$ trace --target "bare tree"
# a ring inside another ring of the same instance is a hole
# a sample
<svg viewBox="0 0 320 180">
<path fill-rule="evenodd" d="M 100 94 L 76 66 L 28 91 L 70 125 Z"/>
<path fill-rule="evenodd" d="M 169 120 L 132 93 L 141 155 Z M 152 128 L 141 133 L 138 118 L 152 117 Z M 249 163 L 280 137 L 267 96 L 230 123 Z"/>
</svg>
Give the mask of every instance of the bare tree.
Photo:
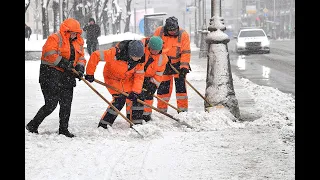
<svg viewBox="0 0 320 180">
<path fill-rule="evenodd" d="M 65 19 L 71 17 L 73 17 L 73 7 L 72 5 L 69 9 L 69 3 L 70 5 L 69 0 L 65 0 L 65 4 L 67 5 L 63 6 L 64 7 L 64 11 L 63 9 Z M 74 3 L 74 0 L 70 1 L 73 3 Z"/>
<path fill-rule="evenodd" d="M 84 20 L 83 18 L 84 23 L 87 23 L 89 20 L 89 18 L 96 16 L 94 15 L 95 13 L 94 9 L 95 5 L 96 5 L 95 0 L 84 0 L 84 9 L 83 7 L 84 11 L 83 9 L 84 15 Z"/>
<path fill-rule="evenodd" d="M 26 0 L 25 3 L 25 14 L 30 4 L 30 0 Z"/>
<path fill-rule="evenodd" d="M 121 21 L 122 9 L 118 4 L 117 0 L 113 0 L 112 5 L 112 17 L 111 15 L 112 21 L 112 28 L 113 34 L 117 34 L 121 32 L 121 27 L 120 25 Z"/>
<path fill-rule="evenodd" d="M 41 0 L 42 16 L 42 23 L 43 35 L 43 39 L 46 39 L 48 37 L 49 33 L 49 27 L 48 12 L 48 7 L 50 0 Z"/>
<path fill-rule="evenodd" d="M 104 33 L 105 35 L 110 34 L 110 31 L 108 27 L 109 27 L 109 12 L 110 12 L 107 5 L 108 5 L 108 0 L 105 0 L 103 4 L 103 5 L 100 18 L 100 23 L 101 21 L 103 25 Z"/>
<path fill-rule="evenodd" d="M 62 5 L 62 10 L 63 14 L 62 18 L 63 20 L 67 19 L 68 15 L 68 1 L 67 0 L 63 0 Z"/>
<path fill-rule="evenodd" d="M 126 0 L 126 16 L 125 25 L 124 32 L 128 32 L 129 30 L 130 21 L 131 15 L 132 14 L 131 11 L 131 4 L 132 0 Z"/>
<path fill-rule="evenodd" d="M 81 26 L 83 26 L 88 22 L 89 18 L 94 17 L 95 20 L 98 25 L 104 24 L 106 31 L 108 24 L 108 15 L 107 17 L 108 11 L 107 13 L 108 7 L 107 9 L 108 0 L 74 0 L 73 9 L 73 14 L 74 18 L 78 20 L 80 22 Z"/>
<path fill-rule="evenodd" d="M 73 8 L 74 12 L 74 18 L 78 20 L 82 27 L 83 26 L 84 26 L 86 22 L 87 22 L 90 17 L 92 17 L 92 13 L 91 8 L 92 10 L 92 3 L 87 0 L 74 0 Z"/>
<path fill-rule="evenodd" d="M 106 35 L 109 34 L 108 28 L 109 26 L 109 11 L 108 4 L 109 0 L 99 0 L 94 4 L 93 5 L 94 9 L 94 13 L 92 14 L 95 14 L 96 24 L 100 25 L 99 26 L 103 25 L 104 34 Z"/>
<path fill-rule="evenodd" d="M 99 24 L 100 26 L 101 22 L 100 21 L 101 11 L 102 13 L 101 9 L 102 5 L 104 1 L 105 0 L 96 0 L 96 2 L 94 1 L 93 7 L 94 13 L 93 13 L 95 16 L 96 24 Z"/>
<path fill-rule="evenodd" d="M 52 6 L 53 12 L 53 31 L 56 32 L 58 31 L 59 25 L 59 1 L 57 0 L 53 0 Z"/>
</svg>

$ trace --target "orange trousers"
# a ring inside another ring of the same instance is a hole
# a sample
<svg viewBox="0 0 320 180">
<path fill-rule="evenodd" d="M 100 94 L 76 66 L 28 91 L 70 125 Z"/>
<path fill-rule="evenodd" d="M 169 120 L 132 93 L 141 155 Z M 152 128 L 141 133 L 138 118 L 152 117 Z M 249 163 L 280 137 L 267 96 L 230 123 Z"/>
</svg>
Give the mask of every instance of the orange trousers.
<svg viewBox="0 0 320 180">
<path fill-rule="evenodd" d="M 158 96 L 167 102 L 169 102 L 169 101 L 171 97 L 173 86 L 173 82 L 174 80 L 175 84 L 177 108 L 184 112 L 188 111 L 188 97 L 187 92 L 186 83 L 184 78 L 179 78 L 179 74 L 174 74 L 172 75 L 163 75 L 161 84 L 160 85 L 157 91 L 157 96 Z M 157 108 L 164 112 L 167 112 L 168 106 L 167 104 L 161 101 L 158 101 L 157 106 Z"/>
</svg>

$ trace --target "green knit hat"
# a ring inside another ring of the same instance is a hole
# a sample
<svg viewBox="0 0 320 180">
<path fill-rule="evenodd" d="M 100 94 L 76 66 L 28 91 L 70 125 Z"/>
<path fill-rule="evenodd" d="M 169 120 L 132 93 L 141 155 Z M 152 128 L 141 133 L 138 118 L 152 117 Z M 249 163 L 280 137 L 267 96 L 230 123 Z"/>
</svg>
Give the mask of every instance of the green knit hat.
<svg viewBox="0 0 320 180">
<path fill-rule="evenodd" d="M 163 40 L 158 36 L 152 36 L 149 41 L 148 46 L 153 50 L 161 50 L 163 45 Z"/>
</svg>

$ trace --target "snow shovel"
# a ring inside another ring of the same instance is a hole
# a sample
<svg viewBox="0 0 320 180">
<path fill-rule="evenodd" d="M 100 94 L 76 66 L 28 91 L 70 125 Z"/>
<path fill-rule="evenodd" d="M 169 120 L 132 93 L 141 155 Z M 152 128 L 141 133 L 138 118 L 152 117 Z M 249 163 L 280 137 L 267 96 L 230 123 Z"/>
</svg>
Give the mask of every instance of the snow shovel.
<svg viewBox="0 0 320 180">
<path fill-rule="evenodd" d="M 163 102 L 171 107 L 176 110 L 177 110 L 178 113 L 182 112 L 182 111 L 169 103 L 161 98 L 154 94 L 153 93 L 153 97 L 155 97 L 159 100 Z M 148 91 L 147 90 L 143 88 L 142 90 L 144 91 Z"/>
<path fill-rule="evenodd" d="M 171 115 L 165 112 L 164 112 L 157 108 L 151 105 L 150 105 L 139 99 L 137 99 L 137 103 L 138 102 L 153 109 L 158 112 L 167 116 L 176 121 L 181 125 L 184 125 L 191 129 L 193 128 L 193 127 L 184 121 L 182 121 L 179 119 L 175 118 Z M 128 97 L 128 93 L 122 91 L 114 87 L 103 82 L 96 79 L 93 80 L 99 84 L 103 85 L 116 91 L 126 96 L 127 97 Z"/>
<path fill-rule="evenodd" d="M 143 139 L 145 137 L 137 131 L 133 126 L 134 124 L 125 116 L 111 103 L 106 99 L 86 80 L 82 77 L 79 78 L 84 82 L 99 96 L 115 111 L 118 112 L 116 113 L 120 115 L 130 124 L 130 128 L 134 129 Z M 77 71 L 74 69 L 71 70 L 76 74 L 79 75 Z"/>
<path fill-rule="evenodd" d="M 188 79 L 185 79 L 185 81 L 196 93 L 200 96 L 212 107 L 213 107 L 213 104 L 212 106 L 210 102 L 209 104 L 209 101 L 198 91 L 186 80 Z M 168 63 L 174 71 L 178 74 L 179 74 L 179 72 L 172 64 Z"/>
</svg>

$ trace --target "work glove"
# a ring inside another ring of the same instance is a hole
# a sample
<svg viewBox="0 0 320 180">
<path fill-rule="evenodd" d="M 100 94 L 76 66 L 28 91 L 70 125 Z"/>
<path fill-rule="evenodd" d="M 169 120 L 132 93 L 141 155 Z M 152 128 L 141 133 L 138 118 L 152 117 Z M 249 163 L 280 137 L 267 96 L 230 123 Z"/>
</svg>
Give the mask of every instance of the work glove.
<svg viewBox="0 0 320 180">
<path fill-rule="evenodd" d="M 132 102 L 136 102 L 138 98 L 138 94 L 134 92 L 130 92 L 127 98 L 128 99 L 132 101 Z"/>
<path fill-rule="evenodd" d="M 66 71 L 71 71 L 71 70 L 73 67 L 72 63 L 68 60 L 64 58 L 63 57 L 57 65 L 59 67 L 65 70 Z"/>
<path fill-rule="evenodd" d="M 179 78 L 186 78 L 186 74 L 189 73 L 189 69 L 185 68 L 181 68 L 179 72 Z"/>
<path fill-rule="evenodd" d="M 91 83 L 94 81 L 94 75 L 85 75 L 85 79 Z"/>
<path fill-rule="evenodd" d="M 154 96 L 152 95 L 156 92 L 157 88 L 157 87 L 154 83 L 150 82 L 148 83 L 146 83 L 145 88 L 147 90 L 146 93 L 147 95 L 152 96 Z"/>
<path fill-rule="evenodd" d="M 78 73 L 77 77 L 79 80 L 80 81 L 84 74 L 85 68 L 82 64 L 77 64 L 75 67 L 75 69 Z"/>
</svg>

